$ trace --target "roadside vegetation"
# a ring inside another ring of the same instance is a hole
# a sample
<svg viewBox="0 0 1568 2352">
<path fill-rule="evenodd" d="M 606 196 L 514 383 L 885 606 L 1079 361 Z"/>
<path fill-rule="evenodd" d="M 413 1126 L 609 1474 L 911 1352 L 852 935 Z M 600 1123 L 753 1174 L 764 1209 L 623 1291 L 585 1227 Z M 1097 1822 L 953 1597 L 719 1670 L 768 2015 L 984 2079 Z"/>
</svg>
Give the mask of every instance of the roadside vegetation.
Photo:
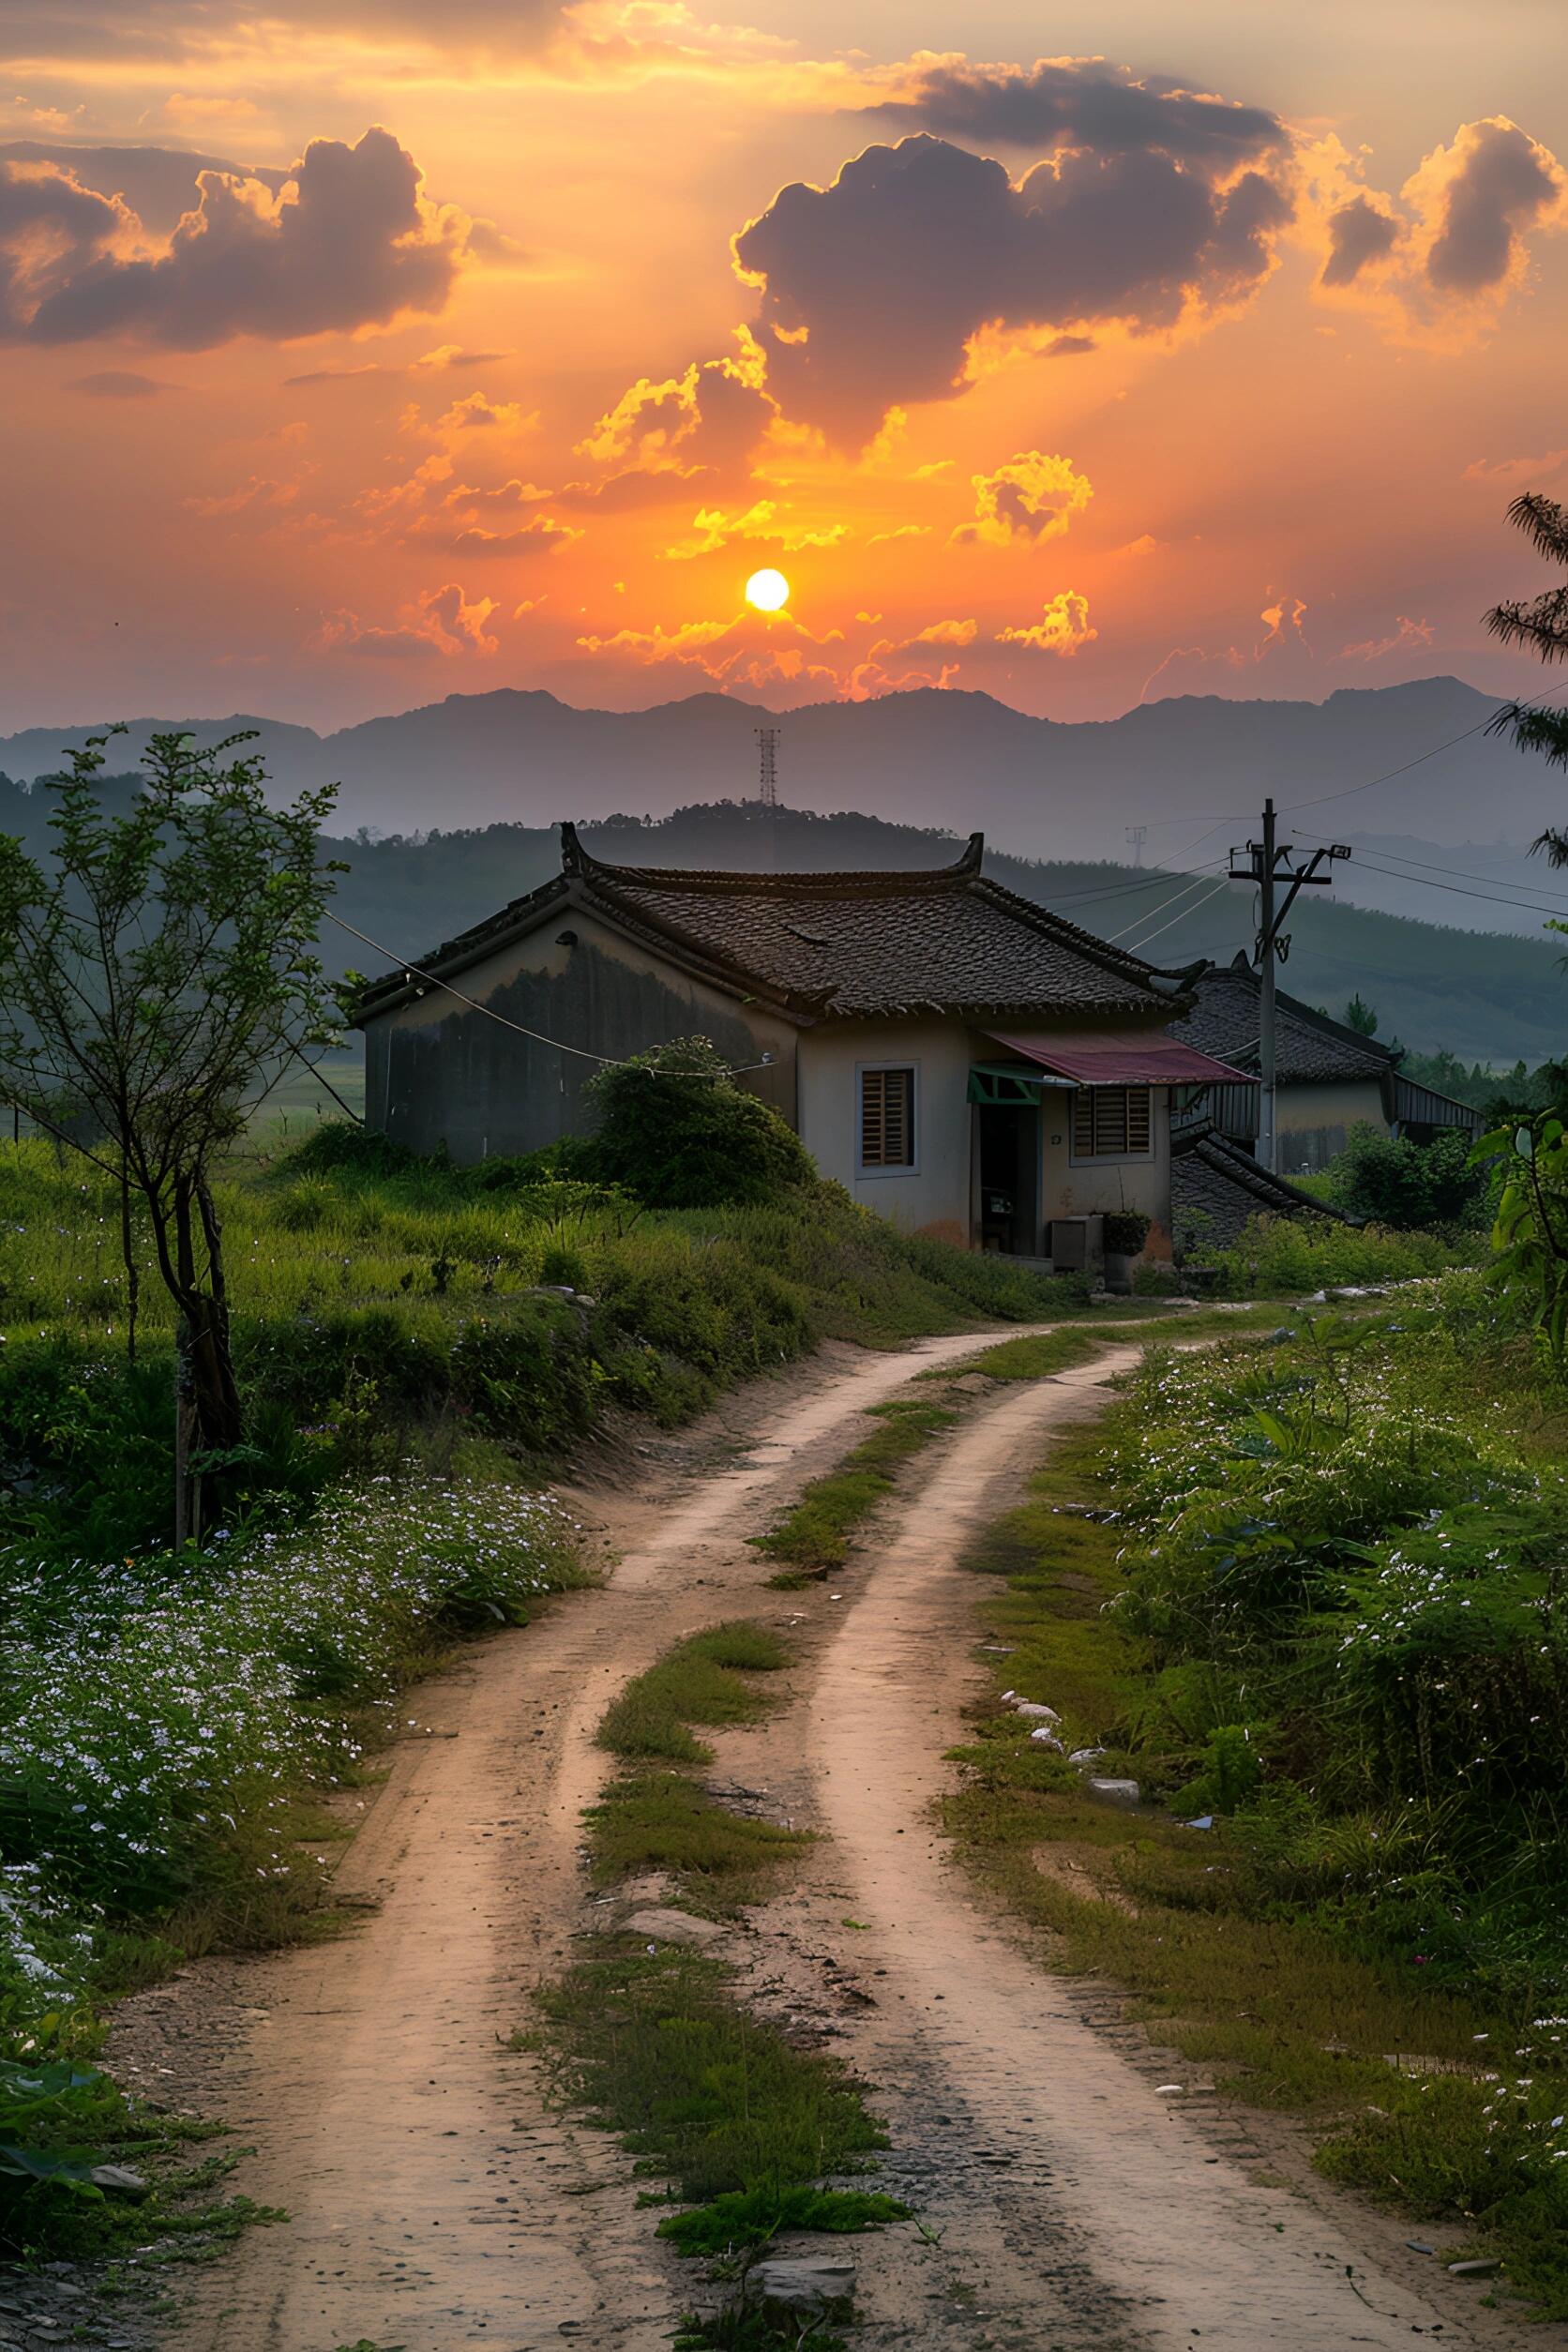
<svg viewBox="0 0 1568 2352">
<path fill-rule="evenodd" d="M 975 1870 L 1048 1934 L 1057 1964 L 1122 1982 L 1166 2040 L 1243 2098 L 1305 2116 L 1323 2172 L 1443 2229 L 1454 2247 L 1500 2253 L 1510 2285 L 1567 2314 L 1568 1937 L 1557 1894 L 1567 1858 L 1568 1636 L 1561 1562 L 1568 1528 L 1568 1401 L 1506 1268 L 1500 1284 L 1458 1272 L 1353 1318 L 1305 1310 L 1274 1342 L 1150 1357 L 1104 1422 L 1060 1443 L 1022 1507 L 989 1530 L 971 1564 L 1006 1580 L 984 1610 L 1016 1693 L 1056 1709 L 1064 1751 L 1094 1754 L 1076 1768 L 999 1701 L 976 1726 L 947 1821 Z M 1118 1811 L 1088 1793 L 1084 1772 L 1138 1782 L 1143 1807 Z"/>
</svg>

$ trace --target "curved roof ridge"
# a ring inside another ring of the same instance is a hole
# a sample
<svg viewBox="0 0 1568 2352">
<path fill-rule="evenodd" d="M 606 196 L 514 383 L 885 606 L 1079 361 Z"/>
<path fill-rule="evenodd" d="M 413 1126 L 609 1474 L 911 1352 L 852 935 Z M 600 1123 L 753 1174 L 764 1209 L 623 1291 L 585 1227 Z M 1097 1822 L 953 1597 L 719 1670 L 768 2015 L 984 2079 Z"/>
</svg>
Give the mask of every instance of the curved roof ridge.
<svg viewBox="0 0 1568 2352">
<path fill-rule="evenodd" d="M 761 872 L 749 869 L 628 867 L 602 859 L 583 847 L 575 824 L 565 821 L 560 827 L 563 870 L 612 891 L 618 886 L 634 889 L 679 888 L 716 895 L 776 896 L 781 897 L 843 895 L 914 896 L 962 887 L 981 875 L 985 835 L 972 832 L 958 859 L 941 867 L 927 867 Z"/>
</svg>

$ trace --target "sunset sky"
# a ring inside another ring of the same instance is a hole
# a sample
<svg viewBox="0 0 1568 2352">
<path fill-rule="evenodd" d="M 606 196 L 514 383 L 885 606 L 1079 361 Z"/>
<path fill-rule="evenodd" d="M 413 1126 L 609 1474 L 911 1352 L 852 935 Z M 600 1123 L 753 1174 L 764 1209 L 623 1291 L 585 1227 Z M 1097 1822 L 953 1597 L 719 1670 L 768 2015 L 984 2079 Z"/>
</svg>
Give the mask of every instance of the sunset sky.
<svg viewBox="0 0 1568 2352">
<path fill-rule="evenodd" d="M 1204 0 L 1018 6 L 989 0 L 0 0 L 0 327 L 6 384 L 0 728 L 128 714 L 254 710 L 326 726 L 491 686 L 545 686 L 575 703 L 632 707 L 713 687 L 776 706 L 927 683 L 985 689 L 1034 713 L 1090 719 L 1169 693 L 1309 695 L 1451 671 L 1495 690 L 1538 690 L 1540 672 L 1487 644 L 1481 611 L 1545 581 L 1503 510 L 1524 487 L 1568 496 L 1563 325 L 1568 249 L 1568 13 L 1554 0 Z M 748 612 L 744 581 L 770 565 L 792 582 L 783 613 Z"/>
</svg>

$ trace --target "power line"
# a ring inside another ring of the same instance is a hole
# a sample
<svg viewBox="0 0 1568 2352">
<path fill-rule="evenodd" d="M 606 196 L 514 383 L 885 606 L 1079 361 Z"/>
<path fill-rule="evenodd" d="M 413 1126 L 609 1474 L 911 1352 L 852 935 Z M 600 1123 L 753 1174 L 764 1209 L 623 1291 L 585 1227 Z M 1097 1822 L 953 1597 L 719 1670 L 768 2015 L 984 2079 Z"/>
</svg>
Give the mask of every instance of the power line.
<svg viewBox="0 0 1568 2352">
<path fill-rule="evenodd" d="M 1195 905 L 1184 909 L 1154 931 L 1144 934 L 1131 944 L 1133 951 L 1138 952 L 1177 923 L 1197 912 L 1212 899 L 1229 879 L 1228 875 L 1220 878 L 1211 888 L 1205 897 L 1199 899 Z"/>
<path fill-rule="evenodd" d="M 1568 903 L 1536 901 L 1470 889 L 1457 884 L 1441 882 L 1413 874 L 1404 873 L 1364 857 L 1357 861 L 1362 869 L 1380 873 L 1406 882 L 1412 887 L 1438 891 L 1512 907 L 1518 911 L 1568 917 Z"/>
<path fill-rule="evenodd" d="M 1189 897 L 1194 891 L 1202 887 L 1204 876 L 1199 876 L 1199 880 L 1190 882 L 1184 888 L 1137 917 L 1119 933 L 1107 935 L 1106 943 L 1115 943 L 1152 917 L 1160 913 L 1182 898 Z M 1229 875 L 1219 878 L 1223 881 L 1229 880 Z"/>
</svg>

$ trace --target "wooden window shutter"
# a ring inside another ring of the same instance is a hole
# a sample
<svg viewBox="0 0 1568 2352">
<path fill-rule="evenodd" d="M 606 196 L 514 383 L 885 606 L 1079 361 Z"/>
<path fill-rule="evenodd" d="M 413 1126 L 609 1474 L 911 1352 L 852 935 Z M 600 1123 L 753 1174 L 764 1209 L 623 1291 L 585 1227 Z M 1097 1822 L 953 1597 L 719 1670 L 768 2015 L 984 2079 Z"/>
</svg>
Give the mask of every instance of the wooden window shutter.
<svg viewBox="0 0 1568 2352">
<path fill-rule="evenodd" d="M 1075 1096 L 1073 1119 L 1073 1152 L 1076 1158 L 1135 1156 L 1150 1153 L 1152 1140 L 1152 1099 L 1150 1088 L 1081 1088 Z"/>
<path fill-rule="evenodd" d="M 913 1069 L 908 1068 L 865 1070 L 861 1074 L 861 1166 L 866 1167 L 912 1167 L 914 1163 L 913 1139 Z"/>
</svg>

